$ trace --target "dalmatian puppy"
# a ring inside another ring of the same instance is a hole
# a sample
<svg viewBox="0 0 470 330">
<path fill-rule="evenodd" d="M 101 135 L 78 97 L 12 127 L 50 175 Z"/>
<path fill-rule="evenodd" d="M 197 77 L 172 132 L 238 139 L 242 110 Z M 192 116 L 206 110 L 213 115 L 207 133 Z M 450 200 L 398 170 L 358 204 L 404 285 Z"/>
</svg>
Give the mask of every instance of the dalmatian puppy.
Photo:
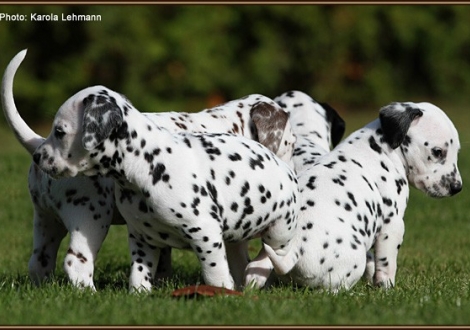
<svg viewBox="0 0 470 330">
<path fill-rule="evenodd" d="M 268 149 L 257 142 L 243 137 L 230 134 L 204 134 L 174 133 L 157 125 L 133 107 L 125 97 L 103 86 L 94 86 L 80 91 L 66 101 L 57 112 L 51 133 L 33 154 L 33 160 L 43 171 L 56 178 L 77 176 L 111 175 L 116 185 L 115 197 L 118 209 L 125 219 L 128 227 L 132 263 L 130 279 L 130 291 L 150 290 L 158 261 L 159 249 L 167 246 L 192 249 L 199 258 L 205 284 L 234 289 L 235 283 L 230 273 L 225 250 L 225 242 L 241 242 L 260 235 L 265 245 L 282 256 L 289 252 L 291 239 L 295 233 L 298 202 L 298 189 L 295 174 L 288 165 Z"/>
<path fill-rule="evenodd" d="M 93 280 L 94 264 L 99 250 L 111 224 L 125 224 L 124 220 L 115 207 L 113 179 L 101 176 L 62 178 L 56 181 L 32 162 L 28 180 L 30 193 L 34 207 L 34 250 L 29 262 L 29 271 L 31 279 L 38 284 L 51 274 L 55 268 L 58 248 L 63 238 L 70 232 L 70 242 L 64 263 L 64 269 L 71 282 L 80 287 L 88 287 L 95 291 Z M 285 161 L 290 161 L 294 139 L 287 116 L 271 99 L 258 94 L 254 94 L 198 113 L 186 113 L 172 112 L 143 114 L 160 126 L 174 132 L 182 131 L 203 132 L 224 132 L 241 135 L 258 141 L 266 146 Z M 5 116 L 16 137 L 31 155 L 45 139 L 33 131 L 20 116 L 16 108 L 13 97 L 13 78 L 27 52 L 23 51 L 15 56 L 5 70 L 2 85 L 2 103 Z M 227 252 L 235 262 L 230 264 L 234 277 L 241 283 L 243 276 L 243 270 L 248 262 L 248 255 L 245 248 L 238 246 L 245 243 L 227 244 Z M 171 248 L 164 248 L 161 253 L 157 277 L 168 277 L 171 272 Z M 251 110 L 256 102 L 263 102 L 270 105 Z M 56 130 L 55 135 L 60 138 L 63 133 Z"/>
<path fill-rule="evenodd" d="M 289 120 L 296 139 L 294 146 L 294 151 L 292 159 L 297 175 L 307 168 L 316 163 L 317 159 L 330 151 L 330 146 L 335 147 L 340 141 L 343 136 L 345 129 L 345 123 L 336 110 L 326 103 L 319 103 L 308 95 L 300 91 L 289 91 L 273 99 L 289 114 Z M 266 283 L 272 271 L 273 266 L 267 254 L 263 250 L 246 268 L 244 284 L 246 287 L 253 286 L 259 286 L 258 282 Z"/>
<path fill-rule="evenodd" d="M 409 195 L 409 184 L 435 198 L 455 195 L 462 190 L 462 181 L 457 165 L 458 152 L 460 148 L 458 132 L 451 121 L 441 109 L 430 103 L 395 102 L 380 109 L 379 118 L 352 134 L 332 151 L 318 159 L 317 163 L 304 169 L 298 176 L 301 193 L 301 209 L 298 220 L 298 229 L 290 252 L 284 257 L 276 256 L 268 245 L 264 247 L 274 265 L 275 272 L 298 285 L 335 291 L 352 288 L 364 273 L 366 266 L 366 252 L 374 248 L 374 284 L 387 288 L 394 287 L 397 268 L 397 256 L 404 237 L 404 215 Z M 264 279 L 260 278 L 258 285 L 262 287 Z"/>
</svg>

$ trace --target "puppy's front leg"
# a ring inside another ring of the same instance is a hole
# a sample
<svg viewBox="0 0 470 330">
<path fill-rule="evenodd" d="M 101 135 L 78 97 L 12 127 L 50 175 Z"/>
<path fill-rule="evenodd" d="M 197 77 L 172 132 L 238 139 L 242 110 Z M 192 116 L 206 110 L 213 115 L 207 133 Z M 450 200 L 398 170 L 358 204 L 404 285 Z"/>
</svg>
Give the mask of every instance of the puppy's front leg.
<svg viewBox="0 0 470 330">
<path fill-rule="evenodd" d="M 57 253 L 61 242 L 67 233 L 66 229 L 63 225 L 58 223 L 55 219 L 41 215 L 41 210 L 35 205 L 34 215 L 33 252 L 30 258 L 28 266 L 31 280 L 37 285 L 41 284 L 46 278 L 52 275 L 56 266 Z"/>
<path fill-rule="evenodd" d="M 381 232 L 378 236 L 375 243 L 375 266 L 374 285 L 381 286 L 387 288 L 393 287 L 395 284 L 395 279 L 397 268 L 397 261 L 398 251 L 403 241 L 404 231 L 404 221 L 400 218 L 393 218 L 388 225 L 384 226 Z"/>
</svg>

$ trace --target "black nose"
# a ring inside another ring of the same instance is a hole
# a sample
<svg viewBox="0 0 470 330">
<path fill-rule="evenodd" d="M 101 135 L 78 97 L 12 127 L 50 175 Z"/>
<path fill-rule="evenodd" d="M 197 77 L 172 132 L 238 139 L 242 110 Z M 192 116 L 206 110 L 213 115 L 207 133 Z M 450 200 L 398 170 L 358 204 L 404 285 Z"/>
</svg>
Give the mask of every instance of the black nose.
<svg viewBox="0 0 470 330">
<path fill-rule="evenodd" d="M 37 164 L 39 165 L 39 162 L 41 157 L 40 153 L 34 153 L 33 156 L 33 161 Z"/>
<path fill-rule="evenodd" d="M 454 195 L 458 193 L 462 190 L 462 183 L 458 181 L 459 182 L 455 182 L 450 185 L 450 191 L 451 195 Z"/>
</svg>

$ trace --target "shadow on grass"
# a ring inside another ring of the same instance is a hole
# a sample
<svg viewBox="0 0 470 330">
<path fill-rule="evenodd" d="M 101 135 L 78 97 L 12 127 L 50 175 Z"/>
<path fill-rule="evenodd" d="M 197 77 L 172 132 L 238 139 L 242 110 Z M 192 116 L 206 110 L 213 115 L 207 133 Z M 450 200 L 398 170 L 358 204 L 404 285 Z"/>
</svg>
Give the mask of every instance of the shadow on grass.
<svg viewBox="0 0 470 330">
<path fill-rule="evenodd" d="M 95 286 L 98 291 L 105 290 L 111 290 L 124 291 L 128 290 L 130 267 L 128 264 L 120 264 L 118 265 L 109 263 L 104 265 L 95 272 L 94 280 Z M 190 267 L 176 263 L 173 266 L 173 271 L 170 278 L 156 280 L 152 288 L 157 291 L 161 290 L 165 291 L 203 283 L 203 279 L 199 267 Z"/>
</svg>

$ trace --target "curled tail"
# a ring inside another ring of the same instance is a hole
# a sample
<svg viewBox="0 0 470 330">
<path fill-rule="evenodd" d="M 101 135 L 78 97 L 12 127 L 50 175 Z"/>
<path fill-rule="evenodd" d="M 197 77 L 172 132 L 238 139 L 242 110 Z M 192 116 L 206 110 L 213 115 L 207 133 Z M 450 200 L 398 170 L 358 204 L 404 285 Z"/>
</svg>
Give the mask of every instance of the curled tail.
<svg viewBox="0 0 470 330">
<path fill-rule="evenodd" d="M 280 275 L 284 275 L 291 271 L 292 269 L 297 263 L 299 259 L 300 255 L 297 248 L 293 247 L 287 252 L 287 254 L 282 256 L 277 254 L 269 245 L 263 243 L 264 249 L 272 263 L 276 274 Z"/>
<path fill-rule="evenodd" d="M 16 71 L 26 55 L 27 50 L 25 49 L 17 54 L 10 62 L 5 70 L 2 82 L 1 97 L 4 114 L 9 125 L 12 129 L 16 137 L 26 150 L 32 155 L 35 150 L 44 140 L 44 138 L 33 131 L 23 119 L 20 115 L 15 104 L 13 94 L 13 82 Z"/>
</svg>

